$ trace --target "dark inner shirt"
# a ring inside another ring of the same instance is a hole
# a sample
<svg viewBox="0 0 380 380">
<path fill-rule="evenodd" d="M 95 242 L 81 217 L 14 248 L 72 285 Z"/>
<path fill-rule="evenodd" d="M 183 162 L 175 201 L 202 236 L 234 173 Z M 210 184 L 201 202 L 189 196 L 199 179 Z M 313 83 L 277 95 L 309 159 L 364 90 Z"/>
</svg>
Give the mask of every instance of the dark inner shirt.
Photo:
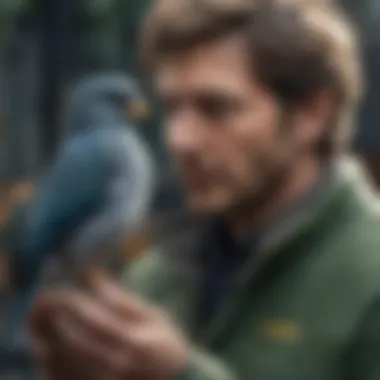
<svg viewBox="0 0 380 380">
<path fill-rule="evenodd" d="M 217 314 L 222 303 L 227 297 L 233 286 L 233 282 L 237 273 L 243 266 L 249 257 L 253 254 L 258 243 L 258 235 L 251 236 L 247 239 L 238 240 L 234 238 L 225 226 L 220 223 L 214 226 L 210 232 L 207 241 L 204 246 L 204 273 L 207 274 L 204 278 L 201 313 L 201 326 L 206 326 L 216 313 Z"/>
</svg>

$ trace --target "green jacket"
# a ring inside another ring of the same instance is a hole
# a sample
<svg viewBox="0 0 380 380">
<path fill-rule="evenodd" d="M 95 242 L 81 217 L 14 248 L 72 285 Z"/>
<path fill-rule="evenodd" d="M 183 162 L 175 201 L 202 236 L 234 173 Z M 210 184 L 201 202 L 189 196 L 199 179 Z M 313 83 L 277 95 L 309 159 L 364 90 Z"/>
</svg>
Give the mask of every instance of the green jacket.
<svg viewBox="0 0 380 380">
<path fill-rule="evenodd" d="M 380 222 L 378 204 L 358 165 L 351 161 L 340 162 L 336 175 L 316 201 L 274 234 L 241 272 L 234 289 L 220 311 L 208 327 L 202 330 L 196 327 L 194 316 L 200 291 L 201 268 L 197 263 L 197 244 L 181 249 L 185 244 L 179 231 L 170 249 L 161 247 L 153 251 L 126 271 L 125 282 L 131 289 L 150 302 L 165 309 L 183 329 L 191 342 L 193 355 L 188 369 L 178 379 L 201 380 L 349 380 L 353 379 L 370 380 L 380 379 Z M 196 234 L 189 239 L 194 243 L 197 239 Z"/>
</svg>

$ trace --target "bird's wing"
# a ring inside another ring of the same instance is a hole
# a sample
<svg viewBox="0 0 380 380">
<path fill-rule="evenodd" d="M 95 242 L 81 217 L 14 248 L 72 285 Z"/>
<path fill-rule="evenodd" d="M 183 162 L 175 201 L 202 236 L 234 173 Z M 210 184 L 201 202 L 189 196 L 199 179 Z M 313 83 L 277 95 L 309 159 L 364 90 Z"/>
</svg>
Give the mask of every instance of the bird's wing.
<svg viewBox="0 0 380 380">
<path fill-rule="evenodd" d="M 16 267 L 20 271 L 20 275 L 28 279 L 28 273 L 34 273 L 47 256 L 60 248 L 80 226 L 100 205 L 105 195 L 105 176 L 108 169 L 103 167 L 102 160 L 99 156 L 95 145 L 88 139 L 81 141 L 79 139 L 71 144 L 68 144 L 55 164 L 46 179 L 37 190 L 37 195 L 30 207 L 30 216 L 15 257 L 16 261 Z"/>
<path fill-rule="evenodd" d="M 106 152 L 107 160 L 114 173 L 107 189 L 107 198 L 106 205 L 99 214 L 80 230 L 69 249 L 83 265 L 89 260 L 93 261 L 96 248 L 111 245 L 117 246 L 126 235 L 143 222 L 149 210 L 155 183 L 155 171 L 152 157 L 148 148 L 133 130 L 122 130 L 121 132 L 103 140 L 103 148 Z M 92 257 L 84 257 L 88 251 Z"/>
</svg>

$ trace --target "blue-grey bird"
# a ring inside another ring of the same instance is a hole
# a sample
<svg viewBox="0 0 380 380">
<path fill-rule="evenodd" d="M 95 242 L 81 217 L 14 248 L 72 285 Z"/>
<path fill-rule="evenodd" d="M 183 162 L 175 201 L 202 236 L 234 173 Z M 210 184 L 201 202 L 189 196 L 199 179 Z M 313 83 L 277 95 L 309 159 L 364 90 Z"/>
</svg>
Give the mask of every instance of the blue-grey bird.
<svg viewBox="0 0 380 380">
<path fill-rule="evenodd" d="M 64 117 L 66 130 L 66 135 L 55 162 L 46 178 L 40 186 L 35 199 L 30 206 L 26 228 L 15 256 L 15 266 L 17 270 L 19 284 L 24 287 L 30 284 L 47 256 L 57 252 L 64 252 L 76 260 L 81 259 L 86 261 L 97 259 L 92 257 L 98 250 L 118 243 L 133 228 L 140 223 L 147 212 L 154 188 L 154 170 L 152 160 L 148 149 L 133 127 L 133 112 L 139 112 L 143 99 L 140 89 L 132 79 L 119 74 L 92 76 L 77 85 L 69 97 Z"/>
<path fill-rule="evenodd" d="M 26 335 L 23 331 L 26 315 L 40 287 L 40 271 L 50 257 L 61 256 L 66 263 L 71 263 L 73 271 L 79 272 L 94 263 L 103 264 L 107 254 L 113 255 L 113 249 L 117 250 L 128 233 L 132 231 L 142 223 L 149 209 L 155 182 L 154 178 L 155 170 L 149 150 L 133 126 L 135 113 L 142 111 L 141 105 L 142 95 L 138 87 L 131 79 L 119 74 L 92 76 L 79 83 L 69 95 L 64 117 L 66 133 L 56 158 L 44 179 L 37 187 L 36 195 L 28 206 L 22 230 L 17 237 L 18 242 L 13 251 L 13 266 L 16 277 L 17 293 L 3 321 L 3 332 L 0 347 L 0 374 L 2 365 L 10 362 L 10 356 L 19 351 L 18 347 L 27 345 Z"/>
</svg>

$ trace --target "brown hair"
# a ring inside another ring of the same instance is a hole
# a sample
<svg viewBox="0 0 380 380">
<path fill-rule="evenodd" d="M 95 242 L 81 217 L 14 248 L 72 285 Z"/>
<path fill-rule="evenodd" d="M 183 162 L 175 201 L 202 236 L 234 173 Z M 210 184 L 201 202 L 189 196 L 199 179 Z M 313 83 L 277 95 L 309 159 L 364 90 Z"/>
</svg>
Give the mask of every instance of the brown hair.
<svg viewBox="0 0 380 380">
<path fill-rule="evenodd" d="M 218 38 L 234 34 L 241 35 L 247 46 L 255 75 L 288 107 L 296 106 L 310 99 L 318 92 L 325 89 L 332 90 L 338 105 L 333 127 L 325 137 L 322 149 L 335 149 L 350 136 L 351 129 L 348 125 L 355 114 L 362 92 L 362 79 L 358 48 L 357 36 L 352 26 L 342 10 L 335 4 L 326 0 L 157 0 L 147 15 L 142 34 L 142 55 L 145 65 L 152 71 L 166 57 L 189 49 L 194 46 Z"/>
</svg>

